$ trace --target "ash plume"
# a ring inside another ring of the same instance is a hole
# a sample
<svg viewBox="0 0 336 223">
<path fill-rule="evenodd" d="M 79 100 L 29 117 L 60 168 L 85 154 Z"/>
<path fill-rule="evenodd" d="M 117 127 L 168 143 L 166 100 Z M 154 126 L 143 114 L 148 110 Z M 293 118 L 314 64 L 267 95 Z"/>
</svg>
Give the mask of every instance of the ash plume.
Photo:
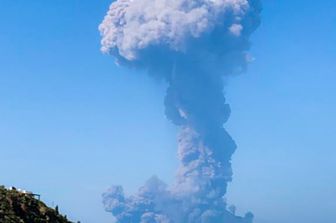
<svg viewBox="0 0 336 223">
<path fill-rule="evenodd" d="M 113 186 L 103 196 L 104 207 L 115 216 L 117 223 L 252 223 L 253 215 L 249 212 L 243 217 L 236 216 L 232 208 L 228 207 L 225 197 L 228 184 L 232 179 L 231 157 L 236 149 L 235 143 L 223 126 L 230 116 L 230 108 L 225 99 L 223 78 L 243 72 L 252 58 L 248 53 L 250 46 L 249 37 L 259 25 L 261 8 L 259 0 L 117 0 L 112 3 L 106 16 L 99 28 L 102 38 L 102 52 L 113 55 L 117 64 L 147 70 L 150 75 L 164 79 L 169 84 L 165 99 L 165 113 L 168 119 L 181 128 L 178 140 L 178 157 L 180 162 L 175 183 L 169 187 L 154 176 L 134 195 L 126 197 L 121 186 Z"/>
</svg>

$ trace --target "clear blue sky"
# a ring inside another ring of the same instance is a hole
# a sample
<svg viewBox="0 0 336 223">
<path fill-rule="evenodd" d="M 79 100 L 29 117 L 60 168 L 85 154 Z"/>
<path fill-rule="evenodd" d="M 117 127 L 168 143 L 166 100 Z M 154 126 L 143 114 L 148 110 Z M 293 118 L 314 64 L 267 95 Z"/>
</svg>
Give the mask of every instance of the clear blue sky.
<svg viewBox="0 0 336 223">
<path fill-rule="evenodd" d="M 111 57 L 102 55 L 99 51 L 100 38 L 97 28 L 110 4 L 110 0 L 93 1 L 89 0 L 0 0 L 0 184 L 13 185 L 40 193 L 48 205 L 57 204 L 70 218 L 87 223 L 103 223 L 112 222 L 110 215 L 104 212 L 101 202 L 101 193 L 112 184 L 122 184 L 130 194 L 149 177 L 154 174 L 168 182 L 172 182 L 177 164 L 175 138 L 178 130 L 165 119 L 163 111 L 165 84 L 148 78 L 145 74 L 117 67 Z M 234 179 L 228 194 L 228 201 L 235 204 L 242 213 L 250 209 L 256 216 L 256 223 L 336 223 L 336 143 L 335 139 L 336 125 L 336 43 L 336 0 L 316 1 L 264 0 L 263 23 L 253 37 L 252 53 L 256 59 L 246 74 L 232 79 L 226 89 L 227 98 L 232 107 L 232 115 L 227 127 L 239 146 L 233 159 Z"/>
</svg>

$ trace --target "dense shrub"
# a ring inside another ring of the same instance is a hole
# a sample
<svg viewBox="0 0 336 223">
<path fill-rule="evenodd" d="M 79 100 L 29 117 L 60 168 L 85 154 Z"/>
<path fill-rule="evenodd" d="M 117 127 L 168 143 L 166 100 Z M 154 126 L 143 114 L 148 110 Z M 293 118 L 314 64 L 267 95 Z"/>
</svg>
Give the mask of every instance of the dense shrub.
<svg viewBox="0 0 336 223">
<path fill-rule="evenodd" d="M 72 223 L 54 209 L 47 207 L 44 203 L 37 199 L 31 194 L 23 193 L 14 189 L 9 190 L 2 186 L 0 186 L 0 223 Z"/>
</svg>

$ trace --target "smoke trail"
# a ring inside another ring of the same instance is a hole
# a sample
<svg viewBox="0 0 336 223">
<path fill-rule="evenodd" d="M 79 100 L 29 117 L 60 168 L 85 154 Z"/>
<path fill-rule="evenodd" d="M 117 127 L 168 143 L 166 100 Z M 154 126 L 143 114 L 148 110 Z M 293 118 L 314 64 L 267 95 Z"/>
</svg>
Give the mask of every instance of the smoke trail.
<svg viewBox="0 0 336 223">
<path fill-rule="evenodd" d="M 224 87 L 223 78 L 244 71 L 250 59 L 248 52 L 250 46 L 249 39 L 252 32 L 258 27 L 261 8 L 259 0 L 118 0 L 113 2 L 104 20 L 99 28 L 102 36 L 102 51 L 114 56 L 118 64 L 147 70 L 149 74 L 165 79 L 169 84 L 165 100 L 165 111 L 167 118 L 182 128 L 178 141 L 178 154 L 180 165 L 174 185 L 168 187 L 156 177 L 149 180 L 135 195 L 126 197 L 121 186 L 113 187 L 102 196 L 106 210 L 113 213 L 119 223 L 247 223 L 252 222 L 253 216 L 250 212 L 244 217 L 235 216 L 234 211 L 229 211 L 224 197 L 226 193 L 228 183 L 232 180 L 231 157 L 236 148 L 235 143 L 226 131 L 223 126 L 230 116 L 230 109 L 223 94 Z"/>
</svg>

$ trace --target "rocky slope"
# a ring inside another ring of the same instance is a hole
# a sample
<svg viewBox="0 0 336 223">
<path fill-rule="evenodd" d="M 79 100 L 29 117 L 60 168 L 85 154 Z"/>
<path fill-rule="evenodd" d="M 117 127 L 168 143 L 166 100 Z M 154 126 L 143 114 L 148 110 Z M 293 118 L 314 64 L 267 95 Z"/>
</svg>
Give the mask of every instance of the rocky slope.
<svg viewBox="0 0 336 223">
<path fill-rule="evenodd" d="M 66 216 L 62 216 L 58 211 L 58 208 L 53 209 L 48 207 L 31 193 L 23 191 L 20 191 L 14 188 L 12 189 L 7 189 L 4 187 L 0 186 L 0 223 L 72 223 L 71 221 L 67 220 Z"/>
</svg>

